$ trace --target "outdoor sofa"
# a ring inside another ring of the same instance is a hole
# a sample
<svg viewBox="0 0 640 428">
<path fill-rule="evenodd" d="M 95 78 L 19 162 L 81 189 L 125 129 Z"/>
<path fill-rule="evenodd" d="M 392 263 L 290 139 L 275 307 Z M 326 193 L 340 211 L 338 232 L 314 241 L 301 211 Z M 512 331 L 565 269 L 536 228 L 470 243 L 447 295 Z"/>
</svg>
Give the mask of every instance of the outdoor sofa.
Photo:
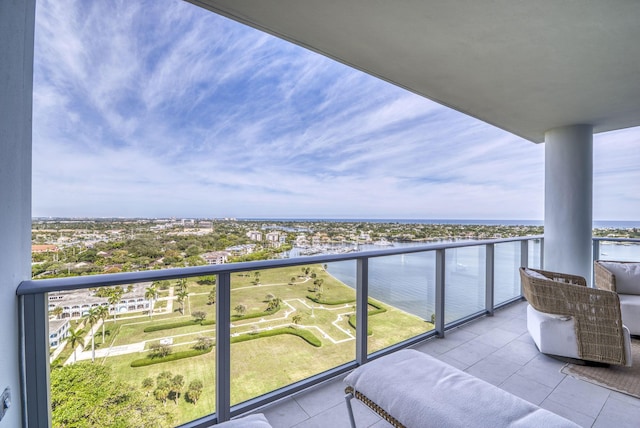
<svg viewBox="0 0 640 428">
<path fill-rule="evenodd" d="M 468 427 L 514 428 L 519 427 L 574 428 L 579 427 L 575 423 L 535 405 L 424 353 L 409 348 L 379 358 L 362 365 L 349 374 L 344 380 L 346 386 L 346 400 L 352 428 L 356 427 L 354 415 L 351 406 L 351 399 L 356 398 L 369 407 L 394 427 L 420 428 L 425 427 L 441 428 Z"/>
</svg>

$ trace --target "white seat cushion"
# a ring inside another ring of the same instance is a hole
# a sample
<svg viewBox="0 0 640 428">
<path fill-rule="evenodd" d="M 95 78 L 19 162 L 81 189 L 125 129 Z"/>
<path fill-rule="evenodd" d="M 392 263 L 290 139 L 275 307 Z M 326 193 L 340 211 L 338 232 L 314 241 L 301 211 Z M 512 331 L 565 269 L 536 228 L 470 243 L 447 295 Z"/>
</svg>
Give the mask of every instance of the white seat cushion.
<svg viewBox="0 0 640 428">
<path fill-rule="evenodd" d="M 640 263 L 628 263 L 606 262 L 598 262 L 615 276 L 616 290 L 618 294 L 629 294 L 640 295 Z"/>
<path fill-rule="evenodd" d="M 622 320 L 624 325 L 627 326 L 632 335 L 640 335 L 640 295 L 623 294 L 619 294 Z"/>
<path fill-rule="evenodd" d="M 530 305 L 527 306 L 527 327 L 530 334 L 540 351 L 547 354 L 555 355 L 573 358 L 579 358 L 577 341 L 575 331 L 575 322 L 573 318 L 539 312 Z"/>
</svg>

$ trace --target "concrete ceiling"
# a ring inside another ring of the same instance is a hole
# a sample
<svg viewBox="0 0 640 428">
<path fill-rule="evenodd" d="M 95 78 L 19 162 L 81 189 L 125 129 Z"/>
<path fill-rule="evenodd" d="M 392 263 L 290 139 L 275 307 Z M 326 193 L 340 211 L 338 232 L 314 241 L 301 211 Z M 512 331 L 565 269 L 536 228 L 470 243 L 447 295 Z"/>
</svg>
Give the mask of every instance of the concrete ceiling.
<svg viewBox="0 0 640 428">
<path fill-rule="evenodd" d="M 576 124 L 592 124 L 596 133 L 640 125 L 640 1 L 633 0 L 261 0 L 188 0 L 197 5 L 300 45 L 532 141 L 543 142 L 545 130 Z"/>
</svg>

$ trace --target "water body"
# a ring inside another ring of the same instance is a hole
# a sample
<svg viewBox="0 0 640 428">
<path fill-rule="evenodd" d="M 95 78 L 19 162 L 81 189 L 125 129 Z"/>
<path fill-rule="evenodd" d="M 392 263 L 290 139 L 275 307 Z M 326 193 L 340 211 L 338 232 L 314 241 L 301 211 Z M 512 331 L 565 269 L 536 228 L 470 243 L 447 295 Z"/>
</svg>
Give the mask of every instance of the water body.
<svg viewBox="0 0 640 428">
<path fill-rule="evenodd" d="M 369 294 L 374 298 L 430 321 L 435 307 L 435 251 L 428 252 L 372 258 L 369 261 Z M 463 248 L 446 250 L 445 295 L 445 322 L 450 322 L 483 310 L 485 306 L 485 246 Z M 520 263 L 520 242 L 495 244 L 494 251 L 495 267 L 494 271 L 495 293 L 495 303 L 503 302 L 520 295 L 520 281 L 518 270 Z M 640 245 L 600 243 L 601 259 L 628 261 L 640 260 Z M 348 286 L 355 288 L 356 280 L 356 261 L 351 261 L 328 263 L 328 272 Z M 529 267 L 539 267 L 540 241 L 529 241 Z M 413 247 L 424 244 L 413 243 L 394 243 L 394 248 Z M 360 249 L 364 251 L 385 248 L 373 245 L 361 245 Z"/>
<path fill-rule="evenodd" d="M 410 224 L 441 224 L 464 225 L 481 225 L 528 226 L 543 226 L 543 220 L 497 220 L 475 219 L 316 219 L 310 218 L 306 219 L 286 218 L 245 218 L 240 220 L 257 221 L 294 222 L 325 222 L 348 223 L 387 223 Z M 617 229 L 636 228 L 640 228 L 640 221 L 593 221 L 593 228 L 613 228 Z"/>
</svg>

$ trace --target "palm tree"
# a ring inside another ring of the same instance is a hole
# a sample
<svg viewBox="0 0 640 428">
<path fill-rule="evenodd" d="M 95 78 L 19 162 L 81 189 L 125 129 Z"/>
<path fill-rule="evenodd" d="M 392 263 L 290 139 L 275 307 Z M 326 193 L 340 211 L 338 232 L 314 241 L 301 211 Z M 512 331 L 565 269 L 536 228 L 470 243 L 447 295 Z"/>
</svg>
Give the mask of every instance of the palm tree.
<svg viewBox="0 0 640 428">
<path fill-rule="evenodd" d="M 181 314 L 184 315 L 184 303 L 187 298 L 188 300 L 189 294 L 186 290 L 187 289 L 181 289 L 177 294 L 177 299 L 178 301 L 181 305 Z"/>
<path fill-rule="evenodd" d="M 83 338 L 85 333 L 84 329 L 77 329 L 75 330 L 70 330 L 70 332 L 67 340 L 68 340 L 73 350 L 74 360 L 74 364 L 76 361 L 76 349 L 78 345 L 84 346 Z"/>
<path fill-rule="evenodd" d="M 98 308 L 95 307 L 90 309 L 85 317 L 90 326 L 91 343 L 92 349 L 92 362 L 95 362 L 95 341 L 94 339 L 95 333 L 92 328 L 99 318 L 98 312 Z"/>
<path fill-rule="evenodd" d="M 171 388 L 175 404 L 177 404 L 180 397 L 180 395 L 185 383 L 184 378 L 182 375 L 178 374 L 178 375 L 174 376 L 171 381 Z"/>
<path fill-rule="evenodd" d="M 155 384 L 153 379 L 149 377 L 146 378 L 142 380 L 142 386 L 146 393 L 146 396 L 148 396 L 150 391 L 153 389 L 154 385 Z"/>
<path fill-rule="evenodd" d="M 114 320 L 116 319 L 117 315 L 117 305 L 119 302 L 121 298 L 124 293 L 124 290 L 119 286 L 117 286 L 112 289 L 111 290 L 108 299 L 109 304 L 113 306 L 114 312 Z"/>
<path fill-rule="evenodd" d="M 108 310 L 107 306 L 99 305 L 96 309 L 98 316 L 102 321 L 102 342 L 104 345 L 105 339 L 105 323 L 108 316 Z"/>
<path fill-rule="evenodd" d="M 55 316 L 57 319 L 63 313 L 63 309 L 62 306 L 56 306 L 51 312 L 51 314 Z"/>
<path fill-rule="evenodd" d="M 187 393 L 187 397 L 190 401 L 194 403 L 194 405 L 196 404 L 200 397 L 203 389 L 203 385 L 202 381 L 198 380 L 193 380 L 189 385 Z"/>
<path fill-rule="evenodd" d="M 154 304 L 157 294 L 157 289 L 153 283 L 152 285 L 146 288 L 145 293 L 145 298 L 150 301 L 149 312 L 149 317 L 151 318 L 153 314 L 154 308 Z"/>
</svg>

